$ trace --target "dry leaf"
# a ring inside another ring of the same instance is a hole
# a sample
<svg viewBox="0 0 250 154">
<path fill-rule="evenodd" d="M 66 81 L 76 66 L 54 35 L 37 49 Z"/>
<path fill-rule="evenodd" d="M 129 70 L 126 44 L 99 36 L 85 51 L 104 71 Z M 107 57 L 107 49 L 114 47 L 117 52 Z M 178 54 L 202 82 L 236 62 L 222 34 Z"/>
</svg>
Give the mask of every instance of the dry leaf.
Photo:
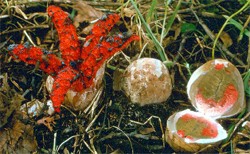
<svg viewBox="0 0 250 154">
<path fill-rule="evenodd" d="M 93 29 L 93 25 L 91 23 L 90 25 L 84 28 L 81 32 L 83 34 L 87 34 L 85 35 L 89 34 L 89 32 Z"/>
<path fill-rule="evenodd" d="M 78 1 L 73 7 L 77 10 L 77 15 L 74 19 L 74 24 L 77 28 L 79 26 L 81 22 L 88 21 L 88 22 L 91 21 L 95 20 L 102 17 L 103 15 L 103 13 L 102 12 L 97 10 L 91 6 L 86 3 L 82 1 Z"/>
<path fill-rule="evenodd" d="M 124 153 L 121 149 L 117 149 L 112 152 L 110 153 L 113 154 L 123 154 Z"/>
<path fill-rule="evenodd" d="M 15 111 L 21 104 L 21 102 L 25 99 L 20 95 L 15 92 L 16 91 L 11 90 L 8 84 L 7 80 L 8 76 L 7 73 L 3 75 L 3 83 L 2 87 L 0 87 L 0 121 L 0 128 L 4 126 L 7 122 L 7 119 L 12 115 L 13 111 Z"/>
<path fill-rule="evenodd" d="M 242 125 L 242 127 L 244 127 L 248 130 L 250 130 L 250 121 L 245 121 Z"/>
<path fill-rule="evenodd" d="M 172 26 L 172 31 L 173 29 L 175 33 L 174 38 L 174 40 L 176 40 L 178 36 L 179 36 L 181 32 L 181 28 L 182 24 L 180 23 L 178 24 L 176 24 Z"/>
<path fill-rule="evenodd" d="M 131 18 L 135 13 L 135 11 L 128 8 L 124 8 L 123 11 L 125 17 L 127 17 Z"/>
<path fill-rule="evenodd" d="M 113 89 L 116 91 L 120 91 L 122 88 L 122 82 L 123 76 L 123 72 L 118 70 L 119 69 L 116 69 L 113 74 L 113 81 L 114 79 L 113 84 Z"/>
<path fill-rule="evenodd" d="M 14 7 L 16 12 L 21 15 L 23 16 L 23 18 L 27 20 L 28 18 L 24 12 L 18 7 L 16 6 L 12 6 Z"/>
<path fill-rule="evenodd" d="M 139 130 L 140 133 L 144 135 L 149 134 L 156 131 L 155 130 L 153 127 L 149 127 L 147 128 L 143 128 Z"/>
<path fill-rule="evenodd" d="M 63 151 L 63 154 L 70 154 L 69 150 L 68 150 L 66 146 Z"/>
<path fill-rule="evenodd" d="M 53 131 L 53 127 L 55 123 L 54 118 L 55 117 L 43 117 L 43 118 L 37 121 L 38 126 L 39 125 L 42 124 L 46 126 L 50 131 Z"/>
<path fill-rule="evenodd" d="M 6 128 L 1 130 L 0 133 L 0 153 L 31 153 L 36 152 L 38 146 L 34 135 L 33 127 L 30 125 L 26 125 L 19 120 L 17 120 L 17 117 L 20 117 L 21 112 L 17 114 L 15 114 L 10 128 Z"/>
<path fill-rule="evenodd" d="M 174 41 L 176 39 L 172 36 L 168 36 L 170 37 L 166 37 L 164 38 L 162 43 L 163 47 L 166 47 Z"/>
<path fill-rule="evenodd" d="M 233 43 L 233 42 L 229 34 L 223 31 L 220 36 L 220 38 L 226 48 L 230 47 Z"/>
</svg>

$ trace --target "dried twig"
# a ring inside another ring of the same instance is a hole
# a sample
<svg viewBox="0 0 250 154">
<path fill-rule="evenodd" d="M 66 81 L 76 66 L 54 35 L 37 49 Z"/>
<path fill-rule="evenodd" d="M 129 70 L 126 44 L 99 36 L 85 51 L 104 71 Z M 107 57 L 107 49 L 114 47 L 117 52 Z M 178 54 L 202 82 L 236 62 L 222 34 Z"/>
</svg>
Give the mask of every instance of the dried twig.
<svg viewBox="0 0 250 154">
<path fill-rule="evenodd" d="M 230 139 L 239 126 L 239 125 L 245 121 L 250 115 L 250 112 L 248 112 L 244 117 L 239 120 L 239 122 L 235 125 L 234 129 L 228 138 L 229 139 Z"/>
<path fill-rule="evenodd" d="M 165 147 L 165 134 L 163 129 L 162 122 L 160 118 L 160 117 L 152 115 L 153 116 L 151 116 L 143 123 L 132 120 L 130 120 L 130 122 L 141 125 L 146 125 L 147 123 L 151 124 L 152 126 L 153 128 L 153 125 L 151 123 L 151 120 L 154 119 L 158 119 L 159 124 L 161 131 L 162 135 L 162 139 L 163 147 Z"/>
<path fill-rule="evenodd" d="M 245 64 L 241 61 L 243 60 L 241 60 L 232 53 L 218 40 L 216 45 L 217 45 L 218 48 L 230 57 L 232 58 L 240 64 L 240 65 L 245 66 Z M 193 13 L 198 22 L 202 27 L 207 34 L 210 38 L 213 42 L 214 41 L 216 37 L 215 36 L 211 30 L 210 30 L 206 24 L 204 24 L 203 20 L 198 17 L 196 13 L 192 10 Z"/>
</svg>

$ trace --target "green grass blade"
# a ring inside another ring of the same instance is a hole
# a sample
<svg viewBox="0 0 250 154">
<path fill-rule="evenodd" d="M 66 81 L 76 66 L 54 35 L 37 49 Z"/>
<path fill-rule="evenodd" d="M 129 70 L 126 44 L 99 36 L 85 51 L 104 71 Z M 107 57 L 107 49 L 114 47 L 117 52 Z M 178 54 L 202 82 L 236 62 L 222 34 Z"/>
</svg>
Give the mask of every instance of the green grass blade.
<svg viewBox="0 0 250 154">
<path fill-rule="evenodd" d="M 246 95 L 249 97 L 250 97 L 250 88 L 248 82 L 249 84 L 250 75 L 250 71 L 249 69 L 243 79 L 244 83 L 244 87 Z"/>
<path fill-rule="evenodd" d="M 157 4 L 157 0 L 152 0 L 152 1 L 148 14 L 147 12 L 146 21 L 148 24 L 151 22 L 153 15 L 154 12 Z"/>
<path fill-rule="evenodd" d="M 179 0 L 175 9 L 167 24 L 166 23 L 165 34 L 163 36 L 164 39 L 167 35 L 169 31 L 170 30 L 173 23 L 176 17 L 178 11 L 181 5 L 182 1 L 183 0 Z"/>
<path fill-rule="evenodd" d="M 228 131 L 228 136 L 223 142 L 223 144 L 227 143 L 230 139 L 232 135 L 232 134 L 234 131 L 236 124 L 231 124 Z M 237 119 L 241 119 L 246 112 L 247 112 L 247 108 L 245 108 L 245 110 L 244 108 L 238 116 Z"/>
<path fill-rule="evenodd" d="M 227 18 L 227 19 L 221 28 L 216 37 L 213 44 L 212 51 L 212 59 L 216 58 L 215 57 L 215 48 L 218 40 L 222 32 L 231 19 L 237 15 L 242 12 L 248 7 L 249 7 L 250 3 L 250 0 L 248 0 L 246 4 L 245 2 L 245 5 L 244 5 L 237 11 Z"/>
<path fill-rule="evenodd" d="M 250 30 L 249 32 L 246 28 L 245 30 L 242 25 L 237 21 L 233 19 L 229 19 L 229 23 L 227 24 L 232 24 L 233 25 L 238 29 L 242 32 L 240 33 L 244 33 L 247 37 L 250 37 Z M 225 17 L 227 19 L 230 17 L 226 15 L 223 15 L 223 17 Z"/>
<path fill-rule="evenodd" d="M 137 13 L 145 28 L 149 36 L 152 40 L 154 43 L 158 53 L 160 57 L 163 62 L 165 61 L 169 61 L 168 58 L 165 53 L 164 49 L 153 33 L 140 12 L 140 11 L 137 6 L 135 2 L 133 1 L 135 0 L 130 0 L 131 3 L 135 9 Z"/>
</svg>

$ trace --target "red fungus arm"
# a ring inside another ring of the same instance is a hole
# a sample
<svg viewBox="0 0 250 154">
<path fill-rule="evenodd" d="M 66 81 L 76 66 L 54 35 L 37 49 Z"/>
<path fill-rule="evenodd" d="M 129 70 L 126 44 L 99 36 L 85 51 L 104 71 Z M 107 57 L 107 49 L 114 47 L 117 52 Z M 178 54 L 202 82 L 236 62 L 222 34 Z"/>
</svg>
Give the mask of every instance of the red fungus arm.
<svg viewBox="0 0 250 154">
<path fill-rule="evenodd" d="M 108 56 L 109 54 L 108 58 L 109 57 L 113 56 L 116 52 L 120 51 L 127 47 L 132 41 L 136 41 L 140 40 L 139 36 L 136 35 L 132 35 L 128 37 L 125 37 L 124 34 L 119 34 L 114 36 L 113 37 L 114 42 L 113 40 L 113 42 L 109 42 L 105 41 L 102 42 L 103 46 L 109 47 L 108 50 L 109 48 Z"/>
<path fill-rule="evenodd" d="M 127 47 L 131 42 L 135 40 L 139 40 L 139 36 L 135 35 L 129 36 L 124 36 L 126 35 L 120 33 L 120 34 L 112 36 L 106 36 L 113 27 L 120 19 L 120 16 L 117 14 L 110 14 L 105 17 L 106 18 L 101 19 L 95 23 L 91 32 L 91 34 L 86 37 L 86 40 L 81 51 L 81 58 L 84 62 L 80 64 L 79 68 L 83 74 L 82 80 L 84 81 L 85 87 L 86 88 L 90 87 L 92 84 L 97 72 L 102 65 L 103 65 L 105 61 L 111 57 L 117 52 Z"/>
<path fill-rule="evenodd" d="M 60 50 L 63 58 L 66 65 L 69 66 L 70 62 L 79 60 L 80 54 L 80 47 L 78 37 L 76 31 L 76 29 L 72 23 L 71 19 L 70 19 L 68 14 L 61 9 L 60 7 L 54 6 L 53 5 L 48 7 L 48 13 L 51 18 L 58 33 L 59 38 L 60 42 Z"/>
<path fill-rule="evenodd" d="M 85 84 L 86 88 L 90 87 L 92 84 L 97 72 L 101 66 L 105 63 L 105 61 L 112 57 L 114 54 L 121 50 L 122 50 L 128 46 L 132 41 L 139 40 L 139 36 L 135 35 L 133 35 L 127 38 L 122 34 L 121 34 L 113 36 L 107 37 L 102 38 L 102 40 L 99 40 L 99 44 L 92 44 L 92 42 L 90 42 L 90 43 L 92 47 L 91 51 L 90 49 L 83 48 L 83 52 L 88 52 L 88 57 L 85 58 L 84 62 L 80 65 L 79 69 L 83 72 L 83 80 Z"/>
<path fill-rule="evenodd" d="M 27 45 L 17 44 L 19 45 L 13 44 L 15 45 L 10 45 L 8 49 L 11 50 L 10 54 L 14 59 L 18 59 L 28 64 L 30 64 L 34 65 L 38 63 L 40 63 L 39 68 L 45 72 L 52 75 L 59 71 L 59 69 L 63 67 L 62 61 L 53 54 L 43 50 L 37 47 L 30 47 Z M 48 53 L 45 53 L 46 52 Z"/>
<path fill-rule="evenodd" d="M 90 38 L 93 34 L 94 37 L 100 36 L 99 37 L 107 35 L 108 33 L 112 28 L 115 24 L 116 23 L 120 20 L 120 16 L 117 14 L 110 14 L 103 16 L 103 19 L 98 20 L 94 25 L 91 32 L 93 33 L 89 36 Z"/>
<path fill-rule="evenodd" d="M 81 52 L 81 57 L 84 61 L 89 55 L 89 51 L 93 50 L 97 44 L 99 44 L 101 40 L 105 38 L 109 32 L 118 21 L 119 21 L 120 17 L 118 14 L 109 14 L 104 16 L 103 19 L 98 20 L 93 26 L 92 31 L 91 29 L 91 34 L 89 34 L 86 38 L 86 40 L 84 44 L 83 48 Z"/>
<path fill-rule="evenodd" d="M 76 80 L 78 73 L 78 72 L 70 67 L 66 67 L 58 73 L 53 84 L 51 95 L 51 100 L 52 100 L 55 111 L 59 113 L 60 111 L 60 107 L 64 100 L 64 98 L 67 92 L 71 87 L 73 82 Z"/>
</svg>

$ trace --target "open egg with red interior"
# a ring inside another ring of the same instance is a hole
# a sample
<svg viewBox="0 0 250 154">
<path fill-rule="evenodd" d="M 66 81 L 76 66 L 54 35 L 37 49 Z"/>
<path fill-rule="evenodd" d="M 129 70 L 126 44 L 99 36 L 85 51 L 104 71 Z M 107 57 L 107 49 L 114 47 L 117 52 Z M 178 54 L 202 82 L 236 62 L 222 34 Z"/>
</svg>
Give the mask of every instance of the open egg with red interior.
<svg viewBox="0 0 250 154">
<path fill-rule="evenodd" d="M 97 96 L 98 92 L 103 90 L 103 79 L 105 71 L 105 65 L 102 65 L 97 72 L 95 77 L 93 80 L 93 85 L 90 87 L 79 92 L 75 91 L 71 89 L 68 90 L 65 97 L 65 101 L 62 103 L 66 106 L 75 111 L 85 111 L 86 108 L 92 103 L 93 99 Z M 46 80 L 46 87 L 49 93 L 51 93 L 53 84 L 54 83 L 54 79 L 52 76 L 48 76 Z"/>
<path fill-rule="evenodd" d="M 166 140 L 169 144 L 175 151 L 196 152 L 208 146 L 212 147 L 227 137 L 227 134 L 223 127 L 216 121 L 216 119 L 228 117 L 233 116 L 237 114 L 242 111 L 245 107 L 244 90 L 243 81 L 241 76 L 237 68 L 233 64 L 226 60 L 220 59 L 216 59 L 207 62 L 201 66 L 196 70 L 194 72 L 190 78 L 187 87 L 187 94 L 193 106 L 196 108 L 197 112 L 192 111 L 188 110 L 178 112 L 169 117 L 167 124 L 166 136 Z"/>
<path fill-rule="evenodd" d="M 175 151 L 182 152 L 197 152 L 202 149 L 207 147 L 209 144 L 217 145 L 219 142 L 227 137 L 227 133 L 224 129 L 220 124 L 216 122 L 216 120 L 210 117 L 206 116 L 205 116 L 201 113 L 193 111 L 191 111 L 189 109 L 179 112 L 178 112 L 169 117 L 168 121 L 167 122 L 166 139 L 169 144 Z"/>
</svg>

